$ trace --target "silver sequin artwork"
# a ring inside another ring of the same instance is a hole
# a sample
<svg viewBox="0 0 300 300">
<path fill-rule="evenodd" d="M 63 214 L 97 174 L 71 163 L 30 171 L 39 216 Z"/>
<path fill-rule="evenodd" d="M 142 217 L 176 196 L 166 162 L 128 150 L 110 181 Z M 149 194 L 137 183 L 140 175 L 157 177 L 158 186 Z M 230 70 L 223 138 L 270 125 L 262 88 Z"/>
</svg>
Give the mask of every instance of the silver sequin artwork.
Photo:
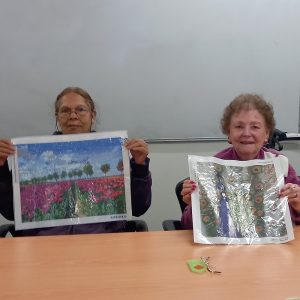
<svg viewBox="0 0 300 300">
<path fill-rule="evenodd" d="M 213 243 L 255 243 L 278 242 L 285 242 L 290 239 L 288 229 L 292 230 L 290 225 L 291 223 L 286 200 L 279 198 L 279 190 L 283 181 L 283 176 L 280 172 L 280 168 L 276 164 L 276 160 L 259 160 L 245 162 L 231 161 L 226 161 L 214 158 L 209 158 L 190 156 L 190 175 L 197 185 L 196 191 L 192 194 L 193 206 L 194 235 L 199 235 L 202 242 Z"/>
</svg>

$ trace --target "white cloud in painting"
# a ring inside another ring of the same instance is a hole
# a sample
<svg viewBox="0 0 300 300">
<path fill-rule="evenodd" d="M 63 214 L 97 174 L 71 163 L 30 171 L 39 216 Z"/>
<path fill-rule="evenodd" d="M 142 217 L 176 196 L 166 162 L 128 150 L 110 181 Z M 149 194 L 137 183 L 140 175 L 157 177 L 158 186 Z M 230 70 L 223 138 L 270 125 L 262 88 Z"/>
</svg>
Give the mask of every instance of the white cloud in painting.
<svg viewBox="0 0 300 300">
<path fill-rule="evenodd" d="M 54 159 L 55 159 L 55 153 L 54 155 L 53 151 L 46 151 L 41 154 L 41 158 L 45 161 L 50 161 Z"/>
<path fill-rule="evenodd" d="M 70 163 L 72 160 L 72 156 L 74 155 L 66 154 L 62 154 L 64 155 L 60 155 L 59 158 L 60 160 L 66 163 Z"/>
</svg>

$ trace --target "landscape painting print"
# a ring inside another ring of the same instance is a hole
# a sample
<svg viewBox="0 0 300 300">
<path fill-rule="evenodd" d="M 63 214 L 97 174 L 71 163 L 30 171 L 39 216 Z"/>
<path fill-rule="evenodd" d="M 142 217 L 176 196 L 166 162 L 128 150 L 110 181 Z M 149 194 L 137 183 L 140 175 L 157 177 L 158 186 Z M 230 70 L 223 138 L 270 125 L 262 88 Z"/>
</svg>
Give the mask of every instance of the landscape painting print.
<svg viewBox="0 0 300 300">
<path fill-rule="evenodd" d="M 190 177 L 198 186 L 192 194 L 192 205 L 194 240 L 199 243 L 240 244 L 252 244 L 283 243 L 294 239 L 291 219 L 286 196 L 280 199 L 279 192 L 284 183 L 283 160 L 279 157 L 274 157 L 269 159 L 244 161 L 224 160 L 213 157 L 203 157 L 189 155 L 189 161 Z"/>
<path fill-rule="evenodd" d="M 127 131 L 65 135 L 58 135 L 43 137 L 28 137 L 11 139 L 17 150 L 12 161 L 15 223 L 16 229 L 25 229 L 66 225 L 92 223 L 131 219 L 130 174 L 128 151 L 123 145 L 124 141 L 127 137 Z"/>
</svg>

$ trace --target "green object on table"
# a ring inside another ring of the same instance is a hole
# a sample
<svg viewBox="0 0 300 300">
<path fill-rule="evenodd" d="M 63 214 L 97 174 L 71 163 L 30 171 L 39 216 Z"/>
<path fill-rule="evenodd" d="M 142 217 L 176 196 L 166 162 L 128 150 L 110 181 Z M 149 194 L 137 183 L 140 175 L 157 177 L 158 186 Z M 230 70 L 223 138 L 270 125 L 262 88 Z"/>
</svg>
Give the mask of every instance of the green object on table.
<svg viewBox="0 0 300 300">
<path fill-rule="evenodd" d="M 203 272 L 207 271 L 207 265 L 203 260 L 199 259 L 190 259 L 192 260 L 188 260 L 187 263 L 191 271 L 195 273 L 205 273 Z"/>
</svg>

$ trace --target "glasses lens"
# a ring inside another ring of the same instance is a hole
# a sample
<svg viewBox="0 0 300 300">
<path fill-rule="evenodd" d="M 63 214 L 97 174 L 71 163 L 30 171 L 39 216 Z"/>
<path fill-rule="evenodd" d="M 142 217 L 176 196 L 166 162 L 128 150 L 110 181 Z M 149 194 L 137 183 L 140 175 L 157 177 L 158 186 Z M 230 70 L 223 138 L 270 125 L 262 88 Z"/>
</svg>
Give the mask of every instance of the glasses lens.
<svg viewBox="0 0 300 300">
<path fill-rule="evenodd" d="M 72 109 L 67 107 L 64 107 L 59 110 L 59 114 L 63 117 L 69 117 L 72 113 L 73 112 L 78 116 L 82 116 L 86 115 L 89 111 L 90 110 L 84 107 L 76 107 L 73 111 Z"/>
<path fill-rule="evenodd" d="M 80 116 L 85 116 L 83 115 L 87 114 L 88 111 L 89 110 L 83 107 L 79 107 L 75 109 L 75 113 Z"/>
</svg>

